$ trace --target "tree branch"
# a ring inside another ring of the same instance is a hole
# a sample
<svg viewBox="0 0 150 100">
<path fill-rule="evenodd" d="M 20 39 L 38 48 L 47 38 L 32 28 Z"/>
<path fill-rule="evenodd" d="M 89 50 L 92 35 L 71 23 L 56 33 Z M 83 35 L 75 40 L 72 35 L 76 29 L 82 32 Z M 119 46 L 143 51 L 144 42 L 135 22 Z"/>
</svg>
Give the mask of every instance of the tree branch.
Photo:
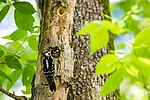
<svg viewBox="0 0 150 100">
<path fill-rule="evenodd" d="M 28 99 L 24 96 L 16 96 L 16 95 L 11 93 L 0 87 L 0 91 L 5 94 L 12 98 L 14 98 L 16 100 L 26 100 Z"/>
</svg>

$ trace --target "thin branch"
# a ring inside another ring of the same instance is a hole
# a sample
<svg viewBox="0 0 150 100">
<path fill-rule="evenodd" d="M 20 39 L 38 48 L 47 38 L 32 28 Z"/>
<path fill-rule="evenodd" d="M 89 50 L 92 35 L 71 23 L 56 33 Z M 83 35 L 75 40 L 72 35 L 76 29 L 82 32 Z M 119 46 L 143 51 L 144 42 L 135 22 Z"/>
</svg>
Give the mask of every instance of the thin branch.
<svg viewBox="0 0 150 100">
<path fill-rule="evenodd" d="M 16 95 L 9 92 L 0 87 L 0 91 L 5 94 L 12 98 L 14 98 L 16 100 L 26 100 L 28 99 L 24 96 L 16 96 Z"/>
<path fill-rule="evenodd" d="M 14 54 L 18 54 L 17 53 L 20 49 L 21 47 L 24 43 L 28 37 L 27 35 L 26 37 L 20 45 Z"/>
<path fill-rule="evenodd" d="M 3 60 L 5 56 L 3 56 L 0 60 L 1 62 Z"/>
<path fill-rule="evenodd" d="M 28 48 L 28 46 L 26 47 L 21 51 L 18 53 L 16 54 L 18 55 L 24 51 Z"/>
</svg>

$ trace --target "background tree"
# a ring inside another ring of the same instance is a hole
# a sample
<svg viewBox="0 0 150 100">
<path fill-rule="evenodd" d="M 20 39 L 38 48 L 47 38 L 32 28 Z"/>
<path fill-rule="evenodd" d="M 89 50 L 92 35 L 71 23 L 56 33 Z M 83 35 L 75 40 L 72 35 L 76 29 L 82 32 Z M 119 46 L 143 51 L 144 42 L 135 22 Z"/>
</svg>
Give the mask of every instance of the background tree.
<svg viewBox="0 0 150 100">
<path fill-rule="evenodd" d="M 110 94 L 104 97 L 99 97 L 99 92 L 104 83 L 108 76 L 106 75 L 96 76 L 95 73 L 95 67 L 100 58 L 108 53 L 108 49 L 106 48 L 104 48 L 95 52 L 94 50 L 90 50 L 90 42 L 94 42 L 92 41 L 90 41 L 90 37 L 89 35 L 79 36 L 78 38 L 76 33 L 79 32 L 82 27 L 93 20 L 102 20 L 106 19 L 103 14 L 110 15 L 109 8 L 109 4 L 108 0 L 77 0 L 76 3 L 74 19 L 73 30 L 73 45 L 75 61 L 74 64 L 74 75 L 71 81 L 71 83 L 73 83 L 74 84 L 70 86 L 69 95 L 69 99 L 79 100 L 77 99 L 86 100 L 91 100 L 100 99 L 105 100 L 110 99 L 110 100 L 115 98 L 117 97 L 113 94 Z M 110 41 L 111 39 L 110 45 L 110 49 L 113 49 L 113 39 L 111 36 Z M 91 56 L 88 56 L 92 53 L 90 52 L 95 53 Z M 102 38 L 98 38 L 101 40 L 101 39 L 104 40 Z M 86 32 L 84 33 L 90 33 L 88 32 L 84 31 Z M 95 48 L 97 48 L 96 45 Z"/>
</svg>

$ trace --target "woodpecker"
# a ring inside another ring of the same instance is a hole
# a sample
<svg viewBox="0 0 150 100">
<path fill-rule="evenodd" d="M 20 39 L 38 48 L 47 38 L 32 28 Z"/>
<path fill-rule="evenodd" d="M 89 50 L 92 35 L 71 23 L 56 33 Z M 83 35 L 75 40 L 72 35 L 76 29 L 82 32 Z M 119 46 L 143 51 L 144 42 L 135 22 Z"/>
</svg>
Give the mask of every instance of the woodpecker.
<svg viewBox="0 0 150 100">
<path fill-rule="evenodd" d="M 43 69 L 44 73 L 47 80 L 49 84 L 50 89 L 53 93 L 54 92 L 56 91 L 56 87 L 54 79 L 55 69 L 54 63 L 52 57 L 51 58 L 51 53 L 48 51 L 44 53 L 43 66 L 44 64 Z"/>
</svg>

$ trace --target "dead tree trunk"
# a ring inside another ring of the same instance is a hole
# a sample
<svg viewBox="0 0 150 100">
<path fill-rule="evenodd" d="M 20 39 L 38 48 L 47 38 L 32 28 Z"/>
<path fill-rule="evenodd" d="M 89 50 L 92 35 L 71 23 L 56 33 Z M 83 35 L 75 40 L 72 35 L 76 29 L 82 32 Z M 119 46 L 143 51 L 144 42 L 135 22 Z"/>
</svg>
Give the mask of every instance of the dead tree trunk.
<svg viewBox="0 0 150 100">
<path fill-rule="evenodd" d="M 39 42 L 39 50 L 37 67 L 37 71 L 34 81 L 33 79 L 32 94 L 32 99 L 35 100 L 92 100 L 114 100 L 116 96 L 114 94 L 110 94 L 105 97 L 100 97 L 98 96 L 102 86 L 107 78 L 107 75 L 97 76 L 95 74 L 95 67 L 100 58 L 104 55 L 108 54 L 108 49 L 104 48 L 98 51 L 90 58 L 89 57 L 90 50 L 89 46 L 90 42 L 88 35 L 84 36 L 81 36 L 77 38 L 75 34 L 86 24 L 93 20 L 101 20 L 105 19 L 104 14 L 109 14 L 108 0 L 51 0 L 44 0 L 40 3 L 40 7 L 42 15 L 41 30 Z M 51 48 L 58 46 L 61 51 L 61 54 L 59 58 L 54 59 L 54 63 L 56 68 L 55 75 L 56 88 L 56 92 L 52 93 L 49 89 L 48 84 L 44 75 L 43 70 L 43 62 L 42 64 L 43 57 L 43 53 Z M 113 47 L 113 41 L 109 45 Z"/>
</svg>

